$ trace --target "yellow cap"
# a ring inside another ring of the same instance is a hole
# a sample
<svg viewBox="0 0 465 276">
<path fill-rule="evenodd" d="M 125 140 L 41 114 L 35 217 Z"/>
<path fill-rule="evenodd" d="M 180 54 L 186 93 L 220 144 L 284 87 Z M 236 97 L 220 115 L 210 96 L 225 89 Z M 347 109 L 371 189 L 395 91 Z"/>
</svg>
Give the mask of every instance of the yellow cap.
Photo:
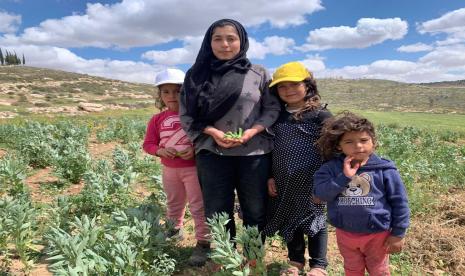
<svg viewBox="0 0 465 276">
<path fill-rule="evenodd" d="M 274 72 L 273 76 L 272 81 L 269 86 L 270 87 L 271 87 L 278 83 L 286 81 L 298 82 L 311 77 L 311 73 L 306 69 L 304 65 L 299 62 L 290 62 L 281 66 Z"/>
</svg>

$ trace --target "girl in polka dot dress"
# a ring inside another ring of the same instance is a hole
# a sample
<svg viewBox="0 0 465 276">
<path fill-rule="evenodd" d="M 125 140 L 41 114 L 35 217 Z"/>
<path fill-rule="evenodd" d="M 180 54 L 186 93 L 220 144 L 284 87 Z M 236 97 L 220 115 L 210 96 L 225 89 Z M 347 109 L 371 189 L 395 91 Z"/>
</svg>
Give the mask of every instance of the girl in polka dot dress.
<svg viewBox="0 0 465 276">
<path fill-rule="evenodd" d="M 298 275 L 305 267 L 305 236 L 309 237 L 308 242 L 310 272 L 306 275 L 318 276 L 327 275 L 326 268 L 328 264 L 326 256 L 327 248 L 327 232 L 324 205 L 312 198 L 313 176 L 322 164 L 322 159 L 315 143 L 319 137 L 323 121 L 332 115 L 320 102 L 320 98 L 315 81 L 310 72 L 299 62 L 290 62 L 279 67 L 273 75 L 273 80 L 270 84 L 271 91 L 279 96 L 283 108 L 277 121 L 270 131 L 275 134 L 275 142 L 272 157 L 272 176 L 268 181 L 268 189 L 270 197 L 269 212 L 269 221 L 263 232 L 269 237 L 277 232 L 283 237 L 287 244 L 289 261 L 289 266 L 281 272 L 281 275 Z"/>
</svg>

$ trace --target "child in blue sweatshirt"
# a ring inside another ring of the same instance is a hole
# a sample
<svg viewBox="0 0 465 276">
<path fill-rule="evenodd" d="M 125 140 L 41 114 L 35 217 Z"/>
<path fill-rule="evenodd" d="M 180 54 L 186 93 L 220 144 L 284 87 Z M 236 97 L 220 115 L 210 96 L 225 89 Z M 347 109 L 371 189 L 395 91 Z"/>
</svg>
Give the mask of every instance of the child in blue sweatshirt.
<svg viewBox="0 0 465 276">
<path fill-rule="evenodd" d="M 336 235 L 339 250 L 344 259 L 344 265 L 345 275 L 365 275 L 365 269 L 372 275 L 390 275 L 389 268 L 389 254 L 401 251 L 404 244 L 404 236 L 409 225 L 409 209 L 406 191 L 398 171 L 393 162 L 379 157 L 374 152 L 376 145 L 376 136 L 373 124 L 366 119 L 349 112 L 344 112 L 338 116 L 328 119 L 323 127 L 322 134 L 317 143 L 321 150 L 324 158 L 329 161 L 322 166 L 314 175 L 314 193 L 316 197 L 327 202 L 327 206 L 329 221 L 336 229 Z"/>
</svg>

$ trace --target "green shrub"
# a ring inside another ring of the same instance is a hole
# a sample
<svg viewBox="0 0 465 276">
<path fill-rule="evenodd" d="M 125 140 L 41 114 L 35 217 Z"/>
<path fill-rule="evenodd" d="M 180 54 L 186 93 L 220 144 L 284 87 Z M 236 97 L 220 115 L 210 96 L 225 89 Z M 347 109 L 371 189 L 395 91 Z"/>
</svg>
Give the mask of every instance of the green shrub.
<svg viewBox="0 0 465 276">
<path fill-rule="evenodd" d="M 11 154 L 8 154 L 1 159 L 0 160 L 0 196 L 4 190 L 11 196 L 19 195 L 27 193 L 27 187 L 23 184 L 26 177 L 27 169 L 27 163 L 23 160 Z"/>
<path fill-rule="evenodd" d="M 69 223 L 69 230 L 53 227 L 45 236 L 48 243 L 48 260 L 52 262 L 50 269 L 57 275 L 69 275 L 74 273 L 89 275 L 171 275 L 174 271 L 176 262 L 166 254 L 168 246 L 165 240 L 165 229 L 159 223 L 158 207 L 149 205 L 143 205 L 137 208 L 129 209 L 125 212 L 118 210 L 113 212 L 109 221 L 100 224 L 96 218 L 91 220 L 85 215 Z"/>
<path fill-rule="evenodd" d="M 71 138 L 67 138 L 61 142 L 66 143 L 66 148 L 62 149 L 60 152 L 55 155 L 53 164 L 56 173 L 66 180 L 74 184 L 79 183 L 79 182 L 86 171 L 88 170 L 91 160 L 90 156 L 86 147 L 75 140 Z"/>
</svg>

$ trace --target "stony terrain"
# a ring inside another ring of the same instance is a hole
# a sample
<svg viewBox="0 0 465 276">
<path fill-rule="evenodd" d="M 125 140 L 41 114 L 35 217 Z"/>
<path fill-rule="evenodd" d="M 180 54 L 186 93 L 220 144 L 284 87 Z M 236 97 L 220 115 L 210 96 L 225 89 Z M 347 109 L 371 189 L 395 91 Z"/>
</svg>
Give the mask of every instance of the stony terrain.
<svg viewBox="0 0 465 276">
<path fill-rule="evenodd" d="M 17 66 L 0 66 L 0 118 L 6 118 L 31 114 L 67 114 L 71 115 L 82 114 L 109 109 L 125 109 L 146 107 L 153 105 L 153 85 L 137 84 L 79 74 L 40 68 Z"/>
<path fill-rule="evenodd" d="M 152 106 L 153 100 L 153 86 L 148 84 L 137 84 L 86 75 L 55 70 L 23 66 L 0 66 L 0 118 L 8 118 L 20 115 L 37 114 L 65 114 L 74 115 L 110 109 L 132 109 Z M 465 114 L 465 81 L 446 82 L 422 84 L 408 84 L 391 81 L 362 79 L 356 80 L 334 79 L 317 79 L 318 85 L 323 102 L 328 103 L 330 108 L 387 111 L 398 111 Z"/>
</svg>

